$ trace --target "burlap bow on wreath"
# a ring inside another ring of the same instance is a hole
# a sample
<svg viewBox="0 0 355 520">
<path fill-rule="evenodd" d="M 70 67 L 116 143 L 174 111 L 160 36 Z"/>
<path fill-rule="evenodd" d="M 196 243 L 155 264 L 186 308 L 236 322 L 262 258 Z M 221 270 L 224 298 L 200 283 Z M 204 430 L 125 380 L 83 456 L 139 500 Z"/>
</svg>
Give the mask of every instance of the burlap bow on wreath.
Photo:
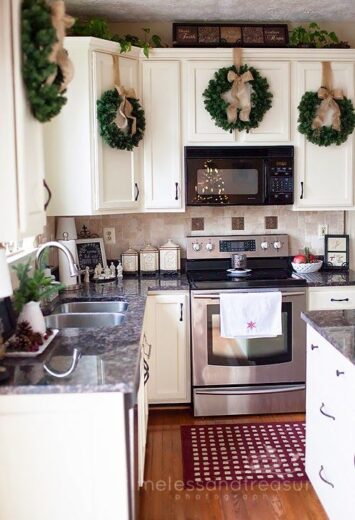
<svg viewBox="0 0 355 520">
<path fill-rule="evenodd" d="M 137 130 L 136 118 L 133 114 L 132 116 L 133 108 L 132 104 L 128 98 L 138 100 L 134 89 L 130 88 L 126 89 L 120 82 L 119 65 L 119 58 L 117 55 L 113 55 L 113 60 L 115 83 L 115 88 L 121 100 L 117 113 L 115 121 L 119 129 L 123 130 L 127 129 L 129 125 L 128 120 L 130 119 L 132 122 L 130 130 L 131 135 L 135 134 Z"/>
<path fill-rule="evenodd" d="M 239 74 L 230 69 L 227 75 L 227 80 L 232 83 L 232 87 L 230 93 L 232 100 L 227 109 L 227 118 L 229 123 L 235 123 L 238 118 L 238 109 L 239 111 L 239 117 L 241 121 L 249 121 L 251 108 L 250 90 L 246 82 L 253 81 L 253 74 L 248 70 L 242 74 Z M 236 47 L 233 51 L 234 65 L 239 72 L 242 62 L 242 50 Z"/>
<path fill-rule="evenodd" d="M 316 112 L 312 125 L 313 130 L 329 125 L 329 118 L 331 123 L 332 128 L 337 131 L 340 131 L 341 122 L 340 119 L 341 113 L 340 108 L 336 100 L 340 100 L 344 99 L 344 95 L 342 89 L 332 89 L 332 71 L 330 62 L 322 62 L 322 85 L 317 92 L 318 98 L 322 100 Z"/>
</svg>

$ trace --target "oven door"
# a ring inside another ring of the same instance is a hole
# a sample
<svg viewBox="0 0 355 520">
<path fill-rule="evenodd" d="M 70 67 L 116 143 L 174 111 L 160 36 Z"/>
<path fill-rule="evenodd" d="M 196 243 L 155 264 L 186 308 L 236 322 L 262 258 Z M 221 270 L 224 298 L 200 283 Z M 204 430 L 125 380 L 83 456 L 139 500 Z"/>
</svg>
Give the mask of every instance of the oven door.
<svg viewBox="0 0 355 520">
<path fill-rule="evenodd" d="M 187 205 L 254 205 L 261 204 L 265 201 L 264 184 L 264 163 L 262 158 L 254 158 L 230 158 L 225 159 L 217 158 L 215 159 L 187 158 L 186 163 L 186 169 Z"/>
<path fill-rule="evenodd" d="M 193 386 L 277 384 L 282 383 L 305 382 L 305 360 L 306 326 L 300 316 L 301 312 L 306 309 L 306 294 L 304 289 L 283 289 L 282 294 L 282 335 L 272 338 L 225 338 L 220 336 L 220 316 L 219 293 L 209 293 L 202 291 L 192 291 L 192 339 L 193 361 Z M 260 292 L 263 290 L 253 290 L 253 292 Z M 247 290 L 237 292 L 251 292 Z"/>
</svg>

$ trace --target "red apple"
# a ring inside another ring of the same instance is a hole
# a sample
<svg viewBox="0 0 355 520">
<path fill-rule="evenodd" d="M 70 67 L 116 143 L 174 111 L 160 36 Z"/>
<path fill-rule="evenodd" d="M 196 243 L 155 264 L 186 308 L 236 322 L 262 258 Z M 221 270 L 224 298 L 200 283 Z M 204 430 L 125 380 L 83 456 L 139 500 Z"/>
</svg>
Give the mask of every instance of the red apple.
<svg viewBox="0 0 355 520">
<path fill-rule="evenodd" d="M 300 255 L 296 255 L 293 259 L 293 262 L 297 264 L 306 263 L 307 263 L 307 260 L 305 255 L 299 254 Z"/>
</svg>

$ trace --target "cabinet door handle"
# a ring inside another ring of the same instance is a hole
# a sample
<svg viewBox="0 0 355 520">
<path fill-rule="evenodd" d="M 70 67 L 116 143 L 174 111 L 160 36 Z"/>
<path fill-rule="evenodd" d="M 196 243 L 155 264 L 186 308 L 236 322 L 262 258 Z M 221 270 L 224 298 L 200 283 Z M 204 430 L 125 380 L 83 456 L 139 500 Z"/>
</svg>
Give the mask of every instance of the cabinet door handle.
<svg viewBox="0 0 355 520">
<path fill-rule="evenodd" d="M 177 182 L 175 182 L 175 200 L 178 200 L 179 196 L 179 183 Z"/>
<path fill-rule="evenodd" d="M 145 333 L 143 337 L 144 345 L 143 347 L 144 353 L 149 360 L 151 356 L 151 354 L 152 345 L 150 343 L 149 344 L 146 338 L 146 337 Z M 149 347 L 148 348 L 148 351 L 146 351 L 145 346 Z"/>
<path fill-rule="evenodd" d="M 317 345 L 311 344 L 311 350 L 313 350 L 319 348 Z"/>
<path fill-rule="evenodd" d="M 331 298 L 331 300 L 329 301 L 334 302 L 348 302 L 349 300 L 349 298 L 339 299 Z"/>
<path fill-rule="evenodd" d="M 325 405 L 323 402 L 320 408 L 320 412 L 325 416 L 329 418 L 330 418 L 335 421 L 335 417 L 323 411 L 323 409 Z"/>
<path fill-rule="evenodd" d="M 50 202 L 52 197 L 52 193 L 46 181 L 46 180 L 43 179 L 43 184 L 45 189 L 46 189 L 48 196 L 47 200 L 44 205 L 44 210 L 46 211 Z"/>
<path fill-rule="evenodd" d="M 324 482 L 333 488 L 334 488 L 334 484 L 329 481 L 322 476 L 322 472 L 324 471 L 324 467 L 322 465 L 319 471 L 319 476 L 323 482 Z"/>
<path fill-rule="evenodd" d="M 179 321 L 182 322 L 183 320 L 183 303 L 180 303 L 180 317 Z"/>
<path fill-rule="evenodd" d="M 304 183 L 305 182 L 301 181 L 301 190 L 300 199 L 303 199 L 304 197 Z"/>
<path fill-rule="evenodd" d="M 340 375 L 344 375 L 346 373 L 343 371 L 339 371 L 337 368 L 336 372 L 336 376 L 339 377 Z"/>
<path fill-rule="evenodd" d="M 138 201 L 139 196 L 140 192 L 138 184 L 139 183 L 135 183 L 135 201 Z"/>
</svg>

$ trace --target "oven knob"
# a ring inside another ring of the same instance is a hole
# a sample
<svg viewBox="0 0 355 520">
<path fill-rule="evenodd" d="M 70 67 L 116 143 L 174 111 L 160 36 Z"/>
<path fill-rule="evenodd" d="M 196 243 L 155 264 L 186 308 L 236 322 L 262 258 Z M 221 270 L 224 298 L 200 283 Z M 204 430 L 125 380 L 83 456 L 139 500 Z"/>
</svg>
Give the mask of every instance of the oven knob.
<svg viewBox="0 0 355 520">
<path fill-rule="evenodd" d="M 214 246 L 213 245 L 211 242 L 208 242 L 205 247 L 206 247 L 207 252 L 208 251 L 212 251 Z"/>
<path fill-rule="evenodd" d="M 192 244 L 192 249 L 196 252 L 200 251 L 201 247 L 199 243 L 196 242 Z"/>
<path fill-rule="evenodd" d="M 263 241 L 262 243 L 261 241 L 260 247 L 261 245 L 261 249 L 265 250 L 268 249 L 268 243 L 267 241 Z"/>
<path fill-rule="evenodd" d="M 282 245 L 280 241 L 275 241 L 273 244 L 274 249 L 281 249 Z"/>
</svg>

